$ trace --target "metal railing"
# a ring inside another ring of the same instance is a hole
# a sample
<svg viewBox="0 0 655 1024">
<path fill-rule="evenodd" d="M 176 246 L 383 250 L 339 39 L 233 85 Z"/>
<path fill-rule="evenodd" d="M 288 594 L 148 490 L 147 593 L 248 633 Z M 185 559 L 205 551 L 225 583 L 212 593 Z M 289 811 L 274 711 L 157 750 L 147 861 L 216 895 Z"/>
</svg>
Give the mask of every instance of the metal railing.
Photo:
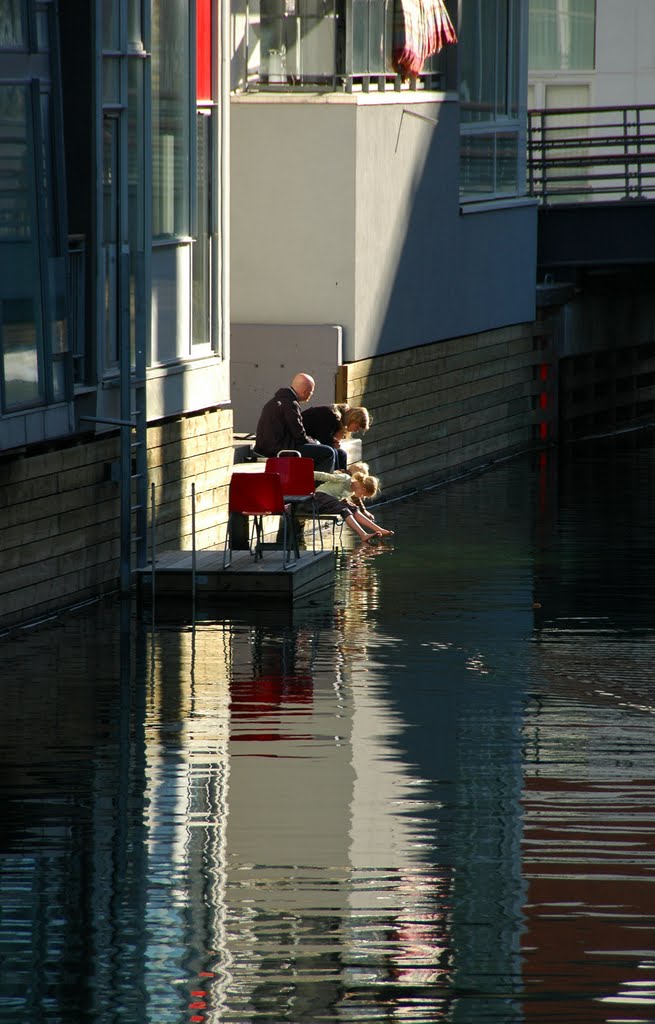
<svg viewBox="0 0 655 1024">
<path fill-rule="evenodd" d="M 236 46 L 233 61 L 233 86 L 247 92 L 339 91 L 401 89 L 445 89 L 445 51 L 427 60 L 422 74 L 406 84 L 391 66 L 394 0 L 251 0 L 238 0 L 233 6 L 232 31 Z"/>
<path fill-rule="evenodd" d="M 625 107 L 610 106 L 589 108 L 537 109 L 528 112 L 528 191 L 544 205 L 561 202 L 626 201 L 655 199 L 655 106 L 641 105 Z"/>
</svg>

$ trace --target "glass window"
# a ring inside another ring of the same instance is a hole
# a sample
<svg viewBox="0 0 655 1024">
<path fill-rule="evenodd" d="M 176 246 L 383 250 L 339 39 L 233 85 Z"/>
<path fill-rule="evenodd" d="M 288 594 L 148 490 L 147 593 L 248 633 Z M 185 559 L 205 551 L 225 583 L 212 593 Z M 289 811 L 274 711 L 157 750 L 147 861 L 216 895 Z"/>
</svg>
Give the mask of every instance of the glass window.
<svg viewBox="0 0 655 1024">
<path fill-rule="evenodd" d="M 460 159 L 460 186 L 462 194 L 471 198 L 486 196 L 504 196 L 517 194 L 522 177 L 519 173 L 519 86 L 522 55 L 521 50 L 521 0 L 468 0 L 463 6 L 459 38 L 460 60 L 460 112 L 462 128 Z"/>
<path fill-rule="evenodd" d="M 30 198 L 35 192 L 34 153 L 31 145 L 30 108 L 30 93 L 26 86 L 0 85 L 0 262 L 4 269 L 0 279 L 0 339 L 2 358 L 3 408 L 8 409 L 35 404 L 42 399 L 41 378 L 39 367 L 41 320 L 41 280 L 36 215 Z"/>
<path fill-rule="evenodd" d="M 153 149 L 153 231 L 156 236 L 189 236 L 189 155 L 190 67 L 189 42 L 189 6 L 186 0 L 153 0 L 152 13 L 152 127 Z"/>
<path fill-rule="evenodd" d="M 563 71 L 593 70 L 595 65 L 595 0 L 529 0 L 529 64 L 531 72 L 544 70 Z"/>
<path fill-rule="evenodd" d="M 0 49 L 16 49 L 24 47 L 24 34 L 20 0 L 0 0 Z"/>
<path fill-rule="evenodd" d="M 193 344 L 208 344 L 211 340 L 211 213 L 210 204 L 211 162 L 211 110 L 197 112 L 197 150 L 196 173 L 197 228 L 193 248 L 193 294 L 192 307 L 193 327 L 192 340 Z"/>
<path fill-rule="evenodd" d="M 119 49 L 119 20 L 120 6 L 113 0 L 102 0 L 102 44 L 103 50 L 116 51 Z"/>
<path fill-rule="evenodd" d="M 518 114 L 520 3 L 516 0 L 471 0 L 463 5 L 459 40 L 460 48 L 460 85 L 461 117 L 464 122 L 485 122 L 505 117 L 516 118 Z"/>
<path fill-rule="evenodd" d="M 46 52 L 50 50 L 50 18 L 52 11 L 52 7 L 49 2 L 47 5 L 38 5 L 36 11 L 36 21 L 37 49 L 41 52 Z"/>
</svg>

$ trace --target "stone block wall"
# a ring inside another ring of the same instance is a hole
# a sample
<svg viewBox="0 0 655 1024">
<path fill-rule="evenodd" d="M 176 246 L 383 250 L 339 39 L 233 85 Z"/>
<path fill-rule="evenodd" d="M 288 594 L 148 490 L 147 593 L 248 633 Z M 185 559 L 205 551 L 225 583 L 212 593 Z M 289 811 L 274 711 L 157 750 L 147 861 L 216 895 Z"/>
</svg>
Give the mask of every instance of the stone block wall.
<svg viewBox="0 0 655 1024">
<path fill-rule="evenodd" d="M 512 326 L 470 336 L 450 340 L 344 365 L 339 374 L 337 400 L 368 407 L 374 423 L 364 438 L 363 457 L 381 479 L 384 495 L 390 496 L 441 480 L 462 470 L 484 464 L 509 453 L 525 450 L 549 438 L 550 430 L 543 427 L 551 416 L 543 368 L 549 358 L 550 337 L 533 323 Z"/>
<path fill-rule="evenodd" d="M 62 609 L 118 589 L 120 572 L 120 486 L 118 481 L 119 438 L 116 434 L 0 461 L 0 633 L 15 625 L 36 621 Z M 192 523 L 191 484 L 195 482 L 195 524 L 197 548 L 223 543 L 227 514 L 227 492 L 232 456 L 232 410 L 218 409 L 149 427 L 148 437 L 148 529 L 150 525 L 151 482 L 155 482 L 155 534 L 158 550 L 192 548 Z"/>
</svg>

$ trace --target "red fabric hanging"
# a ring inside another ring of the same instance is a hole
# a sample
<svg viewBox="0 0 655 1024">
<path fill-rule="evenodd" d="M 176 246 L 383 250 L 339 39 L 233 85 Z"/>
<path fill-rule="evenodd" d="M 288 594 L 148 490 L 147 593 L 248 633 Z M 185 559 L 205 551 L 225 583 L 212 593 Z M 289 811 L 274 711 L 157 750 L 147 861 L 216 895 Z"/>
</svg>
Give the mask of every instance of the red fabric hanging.
<svg viewBox="0 0 655 1024">
<path fill-rule="evenodd" d="M 394 69 L 404 77 L 416 77 L 421 73 L 425 60 L 440 51 L 446 44 L 457 42 L 457 36 L 443 0 L 396 0 L 394 23 L 394 42 L 392 58 Z"/>
</svg>

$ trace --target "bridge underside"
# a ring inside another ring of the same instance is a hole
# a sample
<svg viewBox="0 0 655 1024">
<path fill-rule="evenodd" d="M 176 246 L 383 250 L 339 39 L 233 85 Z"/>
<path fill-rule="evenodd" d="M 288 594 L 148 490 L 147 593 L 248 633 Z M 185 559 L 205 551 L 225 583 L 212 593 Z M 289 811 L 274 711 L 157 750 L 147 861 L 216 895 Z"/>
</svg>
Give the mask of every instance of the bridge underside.
<svg viewBox="0 0 655 1024">
<path fill-rule="evenodd" d="M 545 206 L 539 208 L 537 261 L 540 268 L 583 267 L 647 263 L 655 263 L 655 201 L 637 201 L 613 203 L 600 202 Z"/>
</svg>

